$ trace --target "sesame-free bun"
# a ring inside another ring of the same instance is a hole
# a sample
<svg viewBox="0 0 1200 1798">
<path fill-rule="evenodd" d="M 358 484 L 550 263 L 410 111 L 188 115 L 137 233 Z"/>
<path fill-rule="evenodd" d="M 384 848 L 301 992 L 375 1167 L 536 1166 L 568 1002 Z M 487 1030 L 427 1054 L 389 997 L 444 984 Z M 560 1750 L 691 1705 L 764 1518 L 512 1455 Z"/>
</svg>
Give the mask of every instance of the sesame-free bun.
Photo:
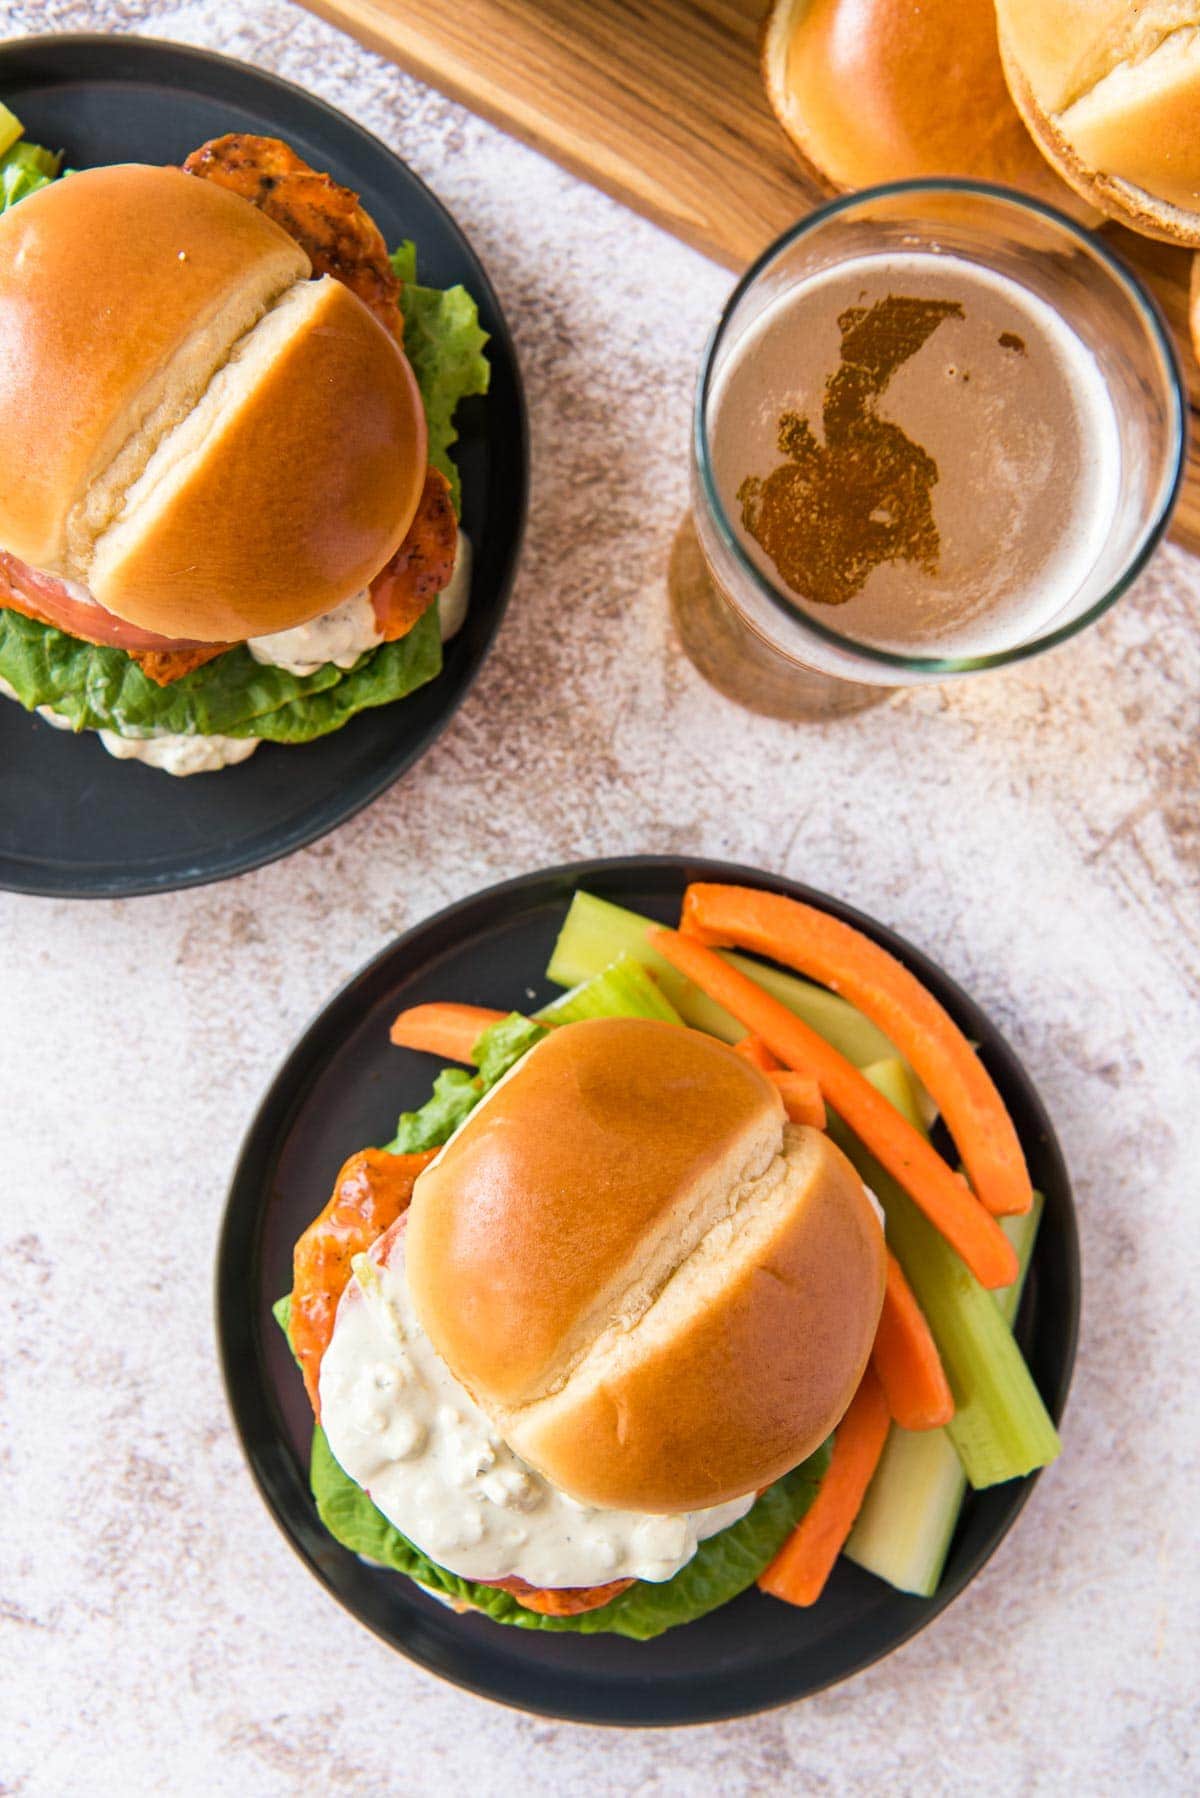
<svg viewBox="0 0 1200 1798">
<path fill-rule="evenodd" d="M 309 259 L 287 233 L 241 197 L 175 169 L 122 165 L 70 174 L 0 215 L 0 547 L 39 570 L 79 584 L 118 617 L 168 638 L 228 642 L 301 624 L 363 588 L 399 546 L 417 506 L 426 467 L 425 419 L 412 371 L 398 345 L 349 290 L 329 277 L 311 281 Z"/>
<path fill-rule="evenodd" d="M 877 1325 L 884 1285 L 883 1231 L 856 1173 L 823 1132 L 786 1125 L 777 1092 L 758 1070 L 718 1041 L 674 1025 L 606 1018 L 558 1027 L 492 1092 L 416 1185 L 407 1228 L 406 1264 L 414 1305 L 435 1347 L 516 1451 L 568 1495 L 592 1505 L 663 1512 L 705 1508 L 760 1489 L 804 1459 L 837 1423 L 861 1378 Z"/>
<path fill-rule="evenodd" d="M 992 0 L 809 0 L 776 0 L 763 30 L 762 70 L 771 105 L 806 163 L 826 185 L 848 190 L 904 178 L 949 176 L 1003 183 L 1079 212 L 1079 202 L 1050 169 L 1032 141 L 1007 91 L 998 48 Z"/>
<path fill-rule="evenodd" d="M 1191 245 L 1200 244 L 1200 0 L 1154 0 L 1134 7 L 1125 0 L 996 0 L 1001 55 L 1012 96 L 1043 153 L 1067 182 L 1099 209 L 1145 235 Z"/>
</svg>

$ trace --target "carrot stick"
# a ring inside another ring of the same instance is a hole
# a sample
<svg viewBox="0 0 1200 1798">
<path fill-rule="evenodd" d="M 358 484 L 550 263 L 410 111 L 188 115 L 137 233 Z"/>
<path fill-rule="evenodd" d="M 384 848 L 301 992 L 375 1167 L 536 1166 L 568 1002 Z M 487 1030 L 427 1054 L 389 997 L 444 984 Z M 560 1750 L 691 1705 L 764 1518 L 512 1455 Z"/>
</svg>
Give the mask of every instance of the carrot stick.
<svg viewBox="0 0 1200 1798">
<path fill-rule="evenodd" d="M 995 1219 L 984 1210 L 963 1181 L 909 1122 L 844 1058 L 790 1010 L 705 945 L 671 930 L 653 929 L 647 935 L 654 948 L 762 1041 L 790 1068 L 816 1077 L 824 1098 L 900 1184 L 986 1288 L 996 1288 L 1012 1283 L 1018 1268 L 1015 1252 Z"/>
<path fill-rule="evenodd" d="M 811 906 L 780 895 L 746 887 L 694 884 L 686 892 L 680 929 L 712 947 L 734 946 L 755 951 L 823 983 L 845 998 L 883 1031 L 920 1077 L 944 1117 L 977 1196 L 994 1215 L 1025 1213 L 1032 1203 L 1032 1188 L 1020 1142 L 1004 1102 L 974 1049 L 941 1004 L 902 963 L 859 930 Z"/>
<path fill-rule="evenodd" d="M 735 1051 L 763 1072 L 770 1073 L 780 1069 L 782 1065 L 761 1040 L 752 1034 L 745 1037 L 735 1045 Z"/>
<path fill-rule="evenodd" d="M 826 1110 L 818 1081 L 814 1077 L 788 1069 L 770 1070 L 766 1076 L 779 1090 L 789 1121 L 795 1124 L 811 1126 L 823 1130 L 826 1124 Z"/>
<path fill-rule="evenodd" d="M 809 1607 L 817 1601 L 852 1528 L 881 1455 L 890 1425 L 888 1405 L 878 1378 L 868 1367 L 847 1412 L 837 1427 L 830 1463 L 812 1504 L 777 1555 L 756 1580 L 760 1589 L 793 1605 Z"/>
<path fill-rule="evenodd" d="M 395 1045 L 429 1053 L 448 1059 L 474 1064 L 474 1047 L 484 1031 L 509 1014 L 488 1008 L 452 1002 L 421 1004 L 402 1011 L 391 1026 L 390 1040 Z"/>
<path fill-rule="evenodd" d="M 956 1407 L 930 1328 L 896 1257 L 889 1250 L 884 1303 L 870 1360 L 883 1388 L 892 1419 L 905 1430 L 922 1431 L 941 1427 L 951 1421 Z"/>
</svg>

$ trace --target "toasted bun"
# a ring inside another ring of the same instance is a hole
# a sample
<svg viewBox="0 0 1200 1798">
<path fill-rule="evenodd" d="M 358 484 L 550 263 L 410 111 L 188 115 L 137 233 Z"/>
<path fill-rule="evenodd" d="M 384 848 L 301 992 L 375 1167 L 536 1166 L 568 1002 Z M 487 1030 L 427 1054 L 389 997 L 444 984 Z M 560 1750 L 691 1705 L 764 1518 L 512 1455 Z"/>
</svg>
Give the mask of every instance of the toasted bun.
<svg viewBox="0 0 1200 1798">
<path fill-rule="evenodd" d="M 998 51 L 993 0 L 836 0 L 776 0 L 763 31 L 763 73 L 772 107 L 804 159 L 825 183 L 846 190 L 904 178 L 958 176 L 1000 182 L 1078 211 L 1080 203 L 1047 166 L 1022 123 L 1006 87 Z"/>
<path fill-rule="evenodd" d="M 483 1104 L 416 1185 L 407 1232 L 407 1270 L 415 1306 L 436 1348 L 518 1453 L 581 1503 L 656 1511 L 704 1508 L 755 1491 L 797 1464 L 836 1425 L 863 1373 L 883 1300 L 884 1250 L 879 1222 L 852 1167 L 822 1133 L 785 1125 L 777 1091 L 757 1070 L 716 1040 L 670 1025 L 622 1018 L 567 1025 L 548 1036 Z"/>
<path fill-rule="evenodd" d="M 0 217 L 0 546 L 36 568 L 78 583 L 119 617 L 167 637 L 225 642 L 303 623 L 362 589 L 396 550 L 414 514 L 426 471 L 425 417 L 411 369 L 397 344 L 348 289 L 328 278 L 311 282 L 308 258 L 288 234 L 239 196 L 177 170 L 126 165 L 78 173 L 48 186 Z"/>
<path fill-rule="evenodd" d="M 1191 245 L 1200 244 L 1200 0 L 1153 0 L 1135 7 L 1122 0 L 996 0 L 1001 56 L 1013 99 L 1044 154 L 1068 183 L 1100 210 L 1148 236 Z"/>
</svg>

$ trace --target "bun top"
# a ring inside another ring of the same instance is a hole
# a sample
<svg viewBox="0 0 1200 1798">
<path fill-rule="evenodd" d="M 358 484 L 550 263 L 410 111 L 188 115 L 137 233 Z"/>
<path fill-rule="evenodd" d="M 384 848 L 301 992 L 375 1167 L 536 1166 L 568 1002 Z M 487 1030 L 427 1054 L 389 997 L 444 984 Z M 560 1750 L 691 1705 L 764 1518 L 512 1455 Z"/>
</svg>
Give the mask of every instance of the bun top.
<svg viewBox="0 0 1200 1798">
<path fill-rule="evenodd" d="M 846 190 L 898 179 L 943 176 L 967 177 L 1007 184 L 1079 212 L 1079 201 L 1051 170 L 1030 137 L 1009 95 L 999 57 L 993 0 L 928 0 L 917 8 L 908 0 L 777 0 L 763 37 L 763 71 L 772 106 L 802 155 L 825 182 Z"/>
<path fill-rule="evenodd" d="M 777 1091 L 757 1069 L 718 1041 L 676 1026 L 633 1019 L 604 1019 L 560 1027 L 540 1043 L 481 1105 L 416 1185 L 406 1232 L 407 1275 L 417 1313 L 439 1353 L 516 1450 L 563 1490 L 584 1502 L 654 1511 L 704 1508 L 745 1494 L 786 1472 L 820 1442 L 847 1405 L 866 1362 L 883 1298 L 883 1245 L 879 1223 L 854 1171 L 823 1134 L 786 1127 Z"/>
<path fill-rule="evenodd" d="M 398 546 L 415 511 L 425 473 L 425 420 L 413 374 L 399 346 L 349 291 L 329 279 L 314 282 L 304 250 L 255 206 L 216 185 L 168 168 L 125 165 L 71 174 L 0 216 L 0 546 L 37 569 L 83 585 L 114 614 L 163 636 L 215 641 L 235 640 L 300 624 L 363 588 Z"/>
<path fill-rule="evenodd" d="M 996 0 L 1001 55 L 1013 97 L 1041 149 L 1067 182 L 1104 212 L 1149 235 L 1195 245 L 1200 239 L 1200 0 L 1155 0 L 1133 7 L 1124 0 Z"/>
<path fill-rule="evenodd" d="M 740 1177 L 763 1170 L 779 1147 L 784 1113 L 778 1093 L 758 1070 L 716 1040 L 675 1026 L 633 1019 L 605 1019 L 557 1028 L 524 1058 L 421 1178 L 414 1195 L 406 1254 L 414 1295 L 434 1342 L 463 1382 L 511 1405 L 536 1397 L 611 1305 L 645 1280 L 650 1262 L 699 1192 L 724 1194 Z"/>
</svg>

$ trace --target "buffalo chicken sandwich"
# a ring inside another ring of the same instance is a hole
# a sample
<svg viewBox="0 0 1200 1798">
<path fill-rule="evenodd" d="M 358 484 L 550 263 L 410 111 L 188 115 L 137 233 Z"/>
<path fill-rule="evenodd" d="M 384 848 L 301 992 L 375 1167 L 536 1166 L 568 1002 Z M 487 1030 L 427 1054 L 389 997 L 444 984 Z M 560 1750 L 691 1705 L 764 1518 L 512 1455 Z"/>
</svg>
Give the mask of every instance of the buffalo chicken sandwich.
<svg viewBox="0 0 1200 1798">
<path fill-rule="evenodd" d="M 317 1415 L 311 1482 L 324 1522 L 349 1548 L 408 1575 L 451 1604 L 529 1627 L 608 1629 L 643 1638 L 709 1611 L 752 1583 L 812 1500 L 824 1468 L 825 1444 L 862 1382 L 884 1300 L 885 1246 L 877 1208 L 849 1161 L 823 1131 L 788 1122 L 778 1088 L 744 1056 L 700 1032 L 636 1017 L 601 1017 L 544 1030 L 521 1019 L 530 1041 L 439 1150 L 415 1154 L 370 1148 L 349 1159 L 326 1209 L 296 1246 L 294 1291 L 278 1308 Z"/>
<path fill-rule="evenodd" d="M 0 216 L 0 680 L 12 698 L 75 730 L 98 729 L 110 751 L 185 774 L 242 760 L 264 739 L 298 743 L 338 728 L 358 710 L 394 701 L 437 675 L 441 662 L 438 596 L 453 586 L 457 563 L 457 472 L 448 457 L 456 401 L 487 386 L 475 306 L 461 289 L 442 293 L 415 285 L 412 245 L 392 255 L 356 196 L 273 140 L 235 135 L 204 145 L 179 168 L 124 164 L 40 179 Z"/>
</svg>

